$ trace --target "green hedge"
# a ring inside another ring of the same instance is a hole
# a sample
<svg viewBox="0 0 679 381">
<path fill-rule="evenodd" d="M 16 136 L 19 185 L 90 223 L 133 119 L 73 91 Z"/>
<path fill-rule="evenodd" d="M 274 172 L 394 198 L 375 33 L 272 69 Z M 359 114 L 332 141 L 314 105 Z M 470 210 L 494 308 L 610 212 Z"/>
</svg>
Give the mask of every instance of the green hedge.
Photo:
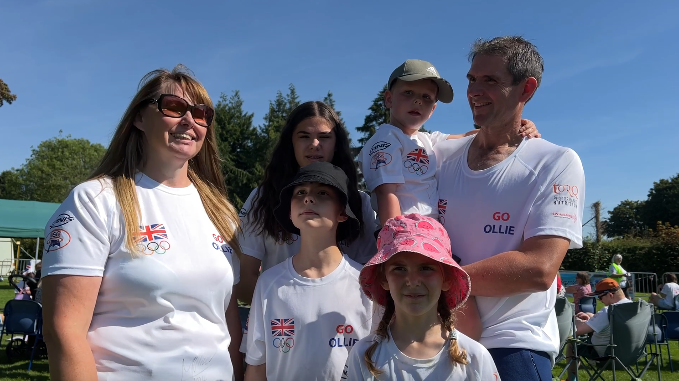
<svg viewBox="0 0 679 381">
<path fill-rule="evenodd" d="M 652 272 L 660 276 L 666 272 L 679 272 L 679 227 L 673 227 L 659 224 L 656 230 L 649 233 L 649 238 L 621 238 L 599 243 L 589 240 L 585 241 L 582 249 L 569 250 L 562 263 L 562 269 L 567 270 L 598 271 L 608 271 L 613 255 L 621 254 L 623 258 L 621 265 L 629 272 Z"/>
</svg>

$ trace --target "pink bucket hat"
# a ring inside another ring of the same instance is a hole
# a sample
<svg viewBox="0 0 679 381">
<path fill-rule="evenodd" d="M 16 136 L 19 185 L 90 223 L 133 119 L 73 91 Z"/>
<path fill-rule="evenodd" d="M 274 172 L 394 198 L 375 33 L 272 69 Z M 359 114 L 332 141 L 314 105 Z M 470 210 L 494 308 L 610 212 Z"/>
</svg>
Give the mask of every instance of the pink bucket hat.
<svg viewBox="0 0 679 381">
<path fill-rule="evenodd" d="M 446 279 L 452 281 L 450 289 L 442 293 L 445 297 L 450 310 L 454 310 L 465 302 L 470 294 L 471 286 L 469 275 L 453 260 L 450 241 L 447 232 L 439 222 L 432 218 L 416 214 L 411 214 L 403 216 L 398 216 L 387 221 L 379 234 L 377 241 L 378 252 L 361 270 L 359 280 L 363 292 L 372 300 L 380 305 L 385 306 L 388 291 L 384 290 L 379 278 L 380 264 L 384 263 L 399 252 L 414 252 L 425 256 L 441 263 Z"/>
</svg>

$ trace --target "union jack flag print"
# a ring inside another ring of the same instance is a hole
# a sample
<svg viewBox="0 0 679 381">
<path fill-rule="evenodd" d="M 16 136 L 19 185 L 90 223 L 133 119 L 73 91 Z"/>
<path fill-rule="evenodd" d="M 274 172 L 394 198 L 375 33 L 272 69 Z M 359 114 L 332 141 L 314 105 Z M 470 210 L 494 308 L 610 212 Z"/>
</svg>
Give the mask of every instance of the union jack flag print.
<svg viewBox="0 0 679 381">
<path fill-rule="evenodd" d="M 439 215 L 445 215 L 447 207 L 447 200 L 441 199 L 439 199 L 438 204 L 438 211 Z"/>
<path fill-rule="evenodd" d="M 140 226 L 140 237 L 139 242 L 149 242 L 155 240 L 160 240 L 168 238 L 167 232 L 163 224 L 150 224 L 152 225 Z"/>
<path fill-rule="evenodd" d="M 294 336 L 295 331 L 294 328 L 294 318 L 292 319 L 272 319 L 271 324 L 272 336 L 276 337 L 279 336 Z"/>
<path fill-rule="evenodd" d="M 421 149 L 416 149 L 407 154 L 407 160 L 422 164 L 429 164 L 429 159 L 427 154 L 425 150 L 420 148 Z"/>
</svg>

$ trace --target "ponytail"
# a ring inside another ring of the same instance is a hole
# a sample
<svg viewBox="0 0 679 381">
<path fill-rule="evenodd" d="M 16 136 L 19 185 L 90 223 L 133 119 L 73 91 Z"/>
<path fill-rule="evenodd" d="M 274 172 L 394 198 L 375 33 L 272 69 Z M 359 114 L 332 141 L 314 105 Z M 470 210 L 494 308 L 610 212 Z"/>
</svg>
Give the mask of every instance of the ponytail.
<svg viewBox="0 0 679 381">
<path fill-rule="evenodd" d="M 375 332 L 375 340 L 366 351 L 364 355 L 364 360 L 368 369 L 373 375 L 374 377 L 378 377 L 382 372 L 376 366 L 372 358 L 372 357 L 380 342 L 385 339 L 389 340 L 388 333 L 388 327 L 392 319 L 395 312 L 395 305 L 390 293 L 386 292 L 386 307 L 382 318 Z"/>
<path fill-rule="evenodd" d="M 450 344 L 448 353 L 451 361 L 455 364 L 459 364 L 464 365 L 468 364 L 467 356 L 467 352 L 459 347 L 458 341 L 456 336 L 453 336 L 453 333 L 455 318 L 452 312 L 448 307 L 447 303 L 443 294 L 441 294 L 438 304 L 438 312 L 441 319 L 443 328 L 449 333 Z"/>
</svg>

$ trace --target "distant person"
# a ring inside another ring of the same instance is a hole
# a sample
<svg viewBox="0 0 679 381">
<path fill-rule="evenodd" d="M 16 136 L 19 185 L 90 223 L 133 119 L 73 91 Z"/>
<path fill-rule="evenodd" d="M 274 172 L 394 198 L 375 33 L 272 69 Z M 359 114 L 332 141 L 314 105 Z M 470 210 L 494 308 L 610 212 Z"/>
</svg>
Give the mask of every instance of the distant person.
<svg viewBox="0 0 679 381">
<path fill-rule="evenodd" d="M 679 294 L 679 284 L 677 284 L 677 278 L 675 274 L 671 273 L 665 273 L 664 276 L 664 285 L 659 293 L 652 292 L 649 298 L 649 302 L 662 309 L 669 310 L 673 310 L 677 309 L 674 298 Z"/>
<path fill-rule="evenodd" d="M 146 75 L 123 115 L 104 157 L 89 179 L 74 188 L 47 224 L 43 271 L 44 338 L 49 350 L 50 373 L 52 381 L 105 380 L 221 380 L 242 379 L 242 357 L 238 351 L 241 337 L 240 320 L 232 287 L 239 279 L 238 244 L 236 238 L 237 212 L 229 202 L 217 150 L 213 104 L 204 87 L 181 65 L 172 70 L 156 70 Z M 197 281 L 209 285 L 209 292 L 197 291 Z M 62 222 L 56 227 L 50 227 L 57 218 Z"/>
<path fill-rule="evenodd" d="M 376 251 L 374 232 L 376 230 L 375 215 L 370 206 L 370 197 L 358 189 L 358 175 L 349 144 L 348 133 L 336 112 L 327 104 L 317 101 L 310 101 L 297 106 L 288 117 L 264 173 L 264 177 L 260 186 L 253 190 L 241 209 L 242 235 L 239 240 L 244 254 L 242 261 L 242 280 L 236 288 L 239 301 L 250 303 L 260 273 L 286 260 L 299 252 L 301 241 L 297 234 L 287 231 L 274 216 L 274 210 L 278 205 L 280 192 L 295 176 L 299 169 L 315 162 L 329 162 L 341 168 L 349 179 L 348 194 L 349 204 L 356 215 L 360 226 L 360 233 L 340 242 L 339 247 L 357 262 L 363 264 L 371 258 Z"/>
<path fill-rule="evenodd" d="M 622 254 L 615 254 L 612 258 L 611 264 L 609 268 L 609 277 L 616 280 L 619 284 L 625 296 L 625 297 L 629 298 L 628 285 L 627 278 L 629 275 L 627 271 L 620 265 L 622 261 Z"/>
<path fill-rule="evenodd" d="M 509 36 L 477 41 L 469 54 L 471 66 L 467 74 L 468 84 L 466 96 L 476 125 L 481 126 L 477 135 L 438 143 L 434 148 L 437 160 L 438 196 L 445 209 L 440 210 L 443 223 L 450 237 L 453 253 L 471 278 L 471 294 L 475 296 L 483 327 L 480 343 L 488 347 L 503 381 L 551 380 L 551 369 L 559 348 L 559 334 L 554 307 L 557 296 L 556 276 L 568 249 L 582 247 L 582 215 L 584 207 L 585 185 L 584 171 L 579 156 L 571 149 L 559 146 L 542 139 L 526 139 L 520 134 L 522 115 L 525 105 L 534 95 L 540 83 L 543 71 L 543 60 L 535 46 L 521 37 Z M 457 316 L 470 312 L 465 308 Z"/>
<path fill-rule="evenodd" d="M 627 299 L 616 281 L 610 278 L 606 278 L 596 284 L 595 291 L 586 296 L 596 296 L 605 306 L 595 314 L 590 313 L 580 312 L 576 315 L 576 336 L 592 333 L 589 343 L 596 346 L 590 346 L 582 345 L 578 346 L 578 355 L 590 358 L 596 358 L 603 357 L 606 351 L 606 347 L 610 342 L 610 330 L 608 314 L 608 306 L 613 305 L 622 304 L 631 302 L 631 300 Z M 569 381 L 577 380 L 576 369 L 576 362 L 572 362 L 569 368 Z M 569 356 L 573 357 L 573 348 L 569 343 L 568 352 Z"/>
<path fill-rule="evenodd" d="M 575 306 L 575 313 L 581 312 L 579 303 L 580 299 L 590 293 L 591 293 L 590 274 L 587 272 L 578 272 L 576 275 L 576 284 L 566 287 L 566 292 L 573 294 L 573 302 Z"/>
</svg>

